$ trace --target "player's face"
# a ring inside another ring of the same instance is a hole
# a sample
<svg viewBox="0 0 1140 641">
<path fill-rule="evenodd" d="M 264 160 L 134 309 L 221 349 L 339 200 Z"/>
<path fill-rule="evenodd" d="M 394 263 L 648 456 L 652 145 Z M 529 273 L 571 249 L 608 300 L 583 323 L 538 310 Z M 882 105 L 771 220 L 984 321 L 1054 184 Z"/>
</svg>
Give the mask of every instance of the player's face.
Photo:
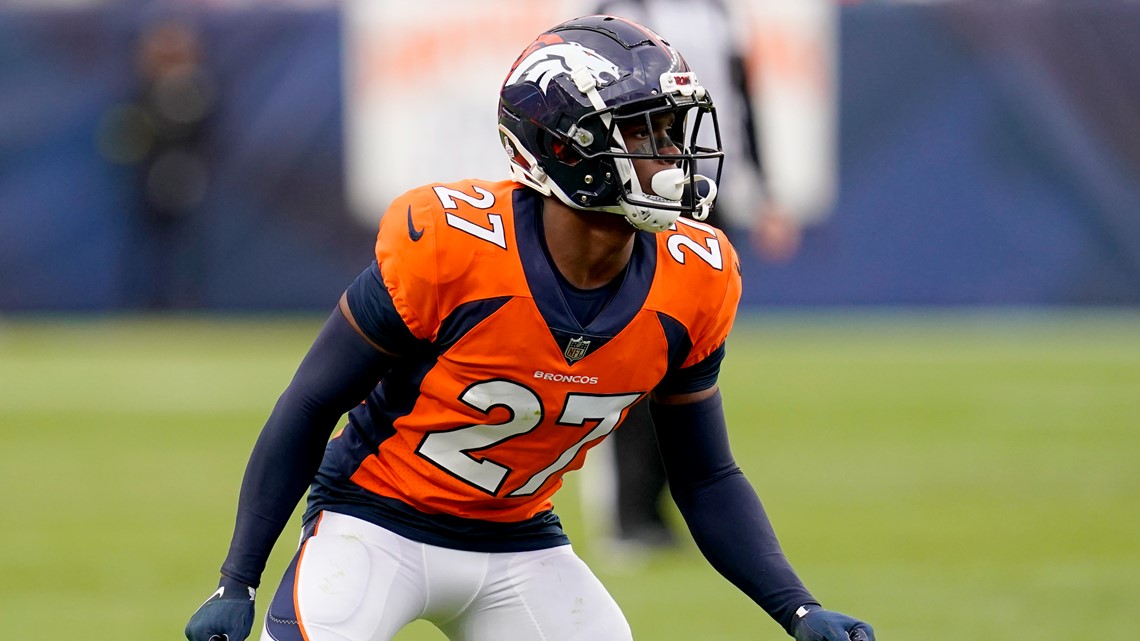
<svg viewBox="0 0 1140 641">
<path fill-rule="evenodd" d="M 679 150 L 669 135 L 669 129 L 673 125 L 675 117 L 673 113 L 662 113 L 651 116 L 649 124 L 642 118 L 618 125 L 629 152 L 666 155 L 680 154 Z M 652 177 L 660 171 L 675 167 L 675 163 L 662 159 L 633 159 L 633 164 L 643 192 L 654 193 L 651 185 Z"/>
</svg>

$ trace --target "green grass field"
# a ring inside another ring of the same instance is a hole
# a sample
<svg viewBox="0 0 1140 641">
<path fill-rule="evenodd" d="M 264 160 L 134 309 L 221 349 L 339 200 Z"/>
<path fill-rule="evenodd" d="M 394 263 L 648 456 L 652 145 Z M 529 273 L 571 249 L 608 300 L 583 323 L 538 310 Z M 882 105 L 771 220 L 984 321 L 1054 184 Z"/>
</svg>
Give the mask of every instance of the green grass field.
<svg viewBox="0 0 1140 641">
<path fill-rule="evenodd" d="M 824 604 L 867 619 L 885 641 L 1061 641 L 1133 638 L 1140 588 L 1140 314 L 937 312 L 882 314 L 827 313 L 766 315 L 742 320 L 734 331 L 722 379 L 736 456 L 763 497 L 791 560 Z M 7 639 L 180 639 L 186 618 L 213 589 L 228 542 L 240 476 L 255 436 L 321 320 L 266 317 L 231 320 L 0 320 L 0 473 L 5 505 L 0 544 L 0 616 Z M 583 523 L 573 477 L 556 504 L 578 549 L 622 604 L 638 639 L 652 641 L 786 639 L 781 630 L 709 567 L 691 545 L 633 571 L 612 566 Z M 285 534 L 269 565 L 258 616 L 295 545 L 294 529 Z M 438 641 L 444 637 L 423 623 L 400 634 L 399 641 Z"/>
</svg>

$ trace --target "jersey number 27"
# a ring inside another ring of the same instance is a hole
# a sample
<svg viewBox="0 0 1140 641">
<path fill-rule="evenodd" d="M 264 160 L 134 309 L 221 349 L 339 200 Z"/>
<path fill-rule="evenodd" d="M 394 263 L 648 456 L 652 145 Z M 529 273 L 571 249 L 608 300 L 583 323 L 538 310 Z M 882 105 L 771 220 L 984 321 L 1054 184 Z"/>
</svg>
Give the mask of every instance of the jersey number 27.
<svg viewBox="0 0 1140 641">
<path fill-rule="evenodd" d="M 459 397 L 462 402 L 486 415 L 495 407 L 507 408 L 511 416 L 505 423 L 467 425 L 452 430 L 428 433 L 415 451 L 451 475 L 491 495 L 498 495 L 512 469 L 489 458 L 477 454 L 537 429 L 543 423 L 544 409 L 537 394 L 523 385 L 504 379 L 495 379 L 473 384 Z M 642 395 L 638 393 L 607 395 L 567 393 L 562 413 L 555 424 L 556 428 L 582 429 L 591 421 L 597 421 L 596 425 L 584 433 L 573 445 L 561 452 L 554 452 L 554 459 L 530 476 L 522 485 L 507 495 L 515 497 L 531 495 L 538 491 L 548 479 L 567 468 L 584 446 L 609 434 L 618 424 L 624 411 L 634 404 Z"/>
</svg>

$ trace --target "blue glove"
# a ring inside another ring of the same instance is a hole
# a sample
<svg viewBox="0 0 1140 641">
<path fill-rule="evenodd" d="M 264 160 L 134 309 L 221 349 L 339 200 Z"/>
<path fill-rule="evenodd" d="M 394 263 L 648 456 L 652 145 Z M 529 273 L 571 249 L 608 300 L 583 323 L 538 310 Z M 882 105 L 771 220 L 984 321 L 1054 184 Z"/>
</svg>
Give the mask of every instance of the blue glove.
<svg viewBox="0 0 1140 641">
<path fill-rule="evenodd" d="M 798 608 L 792 627 L 793 637 L 798 641 L 876 641 L 871 625 L 837 612 L 826 610 L 816 604 Z"/>
<path fill-rule="evenodd" d="M 255 589 L 223 575 L 218 589 L 191 617 L 185 629 L 185 635 L 189 641 L 244 641 L 250 634 L 254 618 Z"/>
</svg>

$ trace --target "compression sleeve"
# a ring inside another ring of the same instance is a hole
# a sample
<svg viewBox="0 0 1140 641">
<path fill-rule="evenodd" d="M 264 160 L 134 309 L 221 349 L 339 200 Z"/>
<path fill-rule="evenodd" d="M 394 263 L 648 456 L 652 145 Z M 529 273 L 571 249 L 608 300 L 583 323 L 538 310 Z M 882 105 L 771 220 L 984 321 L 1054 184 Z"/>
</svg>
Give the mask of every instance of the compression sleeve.
<svg viewBox="0 0 1140 641">
<path fill-rule="evenodd" d="M 374 348 L 357 332 L 339 308 L 332 313 L 299 366 L 292 381 L 281 396 L 259 435 L 247 465 L 240 492 L 235 528 L 228 555 L 221 568 L 222 574 L 252 587 L 257 587 L 271 549 L 305 491 L 314 478 L 333 428 L 342 415 L 365 399 L 392 364 L 393 357 Z"/>
<path fill-rule="evenodd" d="M 696 403 L 667 405 L 651 402 L 650 409 L 672 496 L 702 553 L 718 571 L 757 603 L 790 633 L 795 611 L 801 605 L 818 603 L 799 579 L 782 551 L 770 521 L 755 491 L 736 463 L 730 450 L 720 393 Z"/>
</svg>

